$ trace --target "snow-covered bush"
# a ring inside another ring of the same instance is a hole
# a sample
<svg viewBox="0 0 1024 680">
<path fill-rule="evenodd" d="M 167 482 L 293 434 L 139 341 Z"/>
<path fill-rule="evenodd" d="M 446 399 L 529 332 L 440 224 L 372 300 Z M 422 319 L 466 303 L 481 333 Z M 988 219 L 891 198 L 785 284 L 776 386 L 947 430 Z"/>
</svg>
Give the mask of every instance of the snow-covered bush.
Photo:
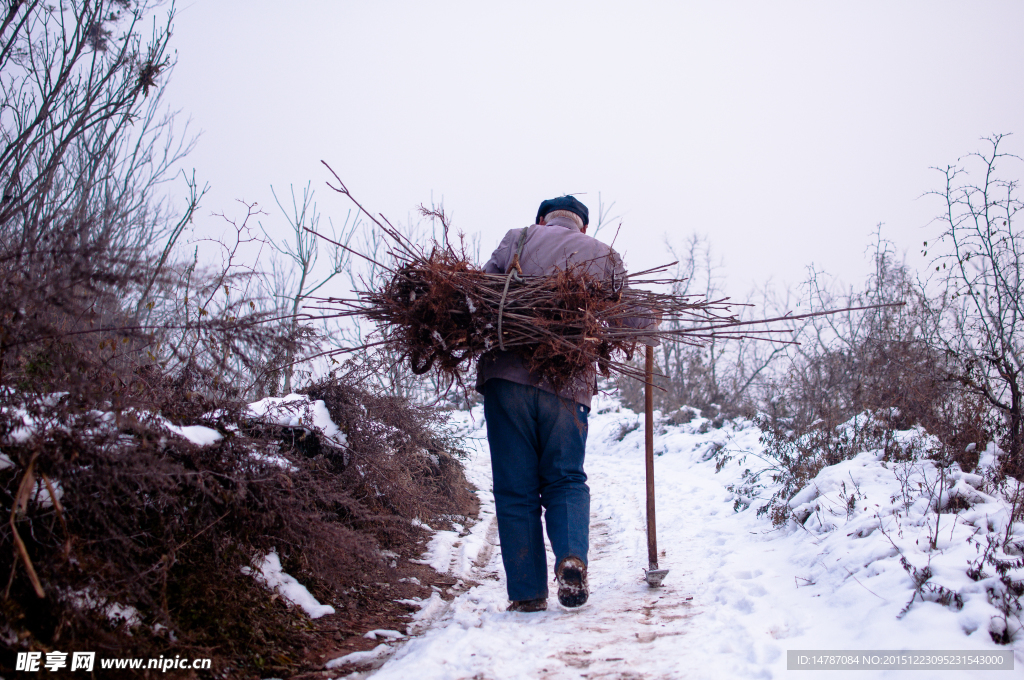
<svg viewBox="0 0 1024 680">
<path fill-rule="evenodd" d="M 279 568 L 305 586 L 318 601 L 348 612 L 384 598 L 394 574 L 393 556 L 418 557 L 424 532 L 418 522 L 442 527 L 469 511 L 469 497 L 455 439 L 445 433 L 440 413 L 363 391 L 356 379 L 334 378 L 311 386 L 309 395 L 267 400 L 251 407 L 222 401 L 216 410 L 183 424 L 145 410 L 82 409 L 70 395 L 39 396 L 6 389 L 0 391 L 0 510 L 11 521 L 0 526 L 0 571 L 12 575 L 0 608 L 0 635 L 22 650 L 72 644 L 79 649 L 116 647 L 123 656 L 154 656 L 197 648 L 217 649 L 217 665 L 250 666 L 310 644 L 306 615 L 271 596 L 249 570 L 266 570 L 267 556 L 275 555 Z M 132 613 L 112 618 L 111 611 Z"/>
<path fill-rule="evenodd" d="M 909 594 L 896 616 L 902 619 L 920 602 L 934 602 L 955 612 L 966 635 L 981 629 L 1002 645 L 1019 642 L 1024 631 L 1021 597 L 1024 593 L 1024 485 L 1000 472 L 999 459 L 1005 454 L 992 442 L 976 455 L 977 471 L 968 472 L 944 453 L 943 443 L 920 427 L 897 431 L 875 414 L 865 412 L 829 430 L 820 429 L 798 435 L 779 420 L 762 415 L 756 421 L 761 430 L 760 447 L 739 453 L 725 447 L 715 453 L 719 471 L 735 461 L 742 469 L 737 482 L 727 487 L 734 493 L 734 509 L 768 516 L 778 531 L 812 536 L 822 561 L 863 583 L 871 593 L 875 576 L 892 588 L 893 568 L 903 574 L 898 587 Z"/>
<path fill-rule="evenodd" d="M 897 445 L 895 431 L 883 421 L 871 414 L 865 413 L 835 427 L 818 426 L 800 434 L 792 429 L 792 419 L 769 415 L 762 412 L 755 415 L 753 421 L 760 431 L 761 451 L 756 454 L 761 464 L 744 470 L 741 482 L 731 488 L 737 494 L 735 509 L 748 506 L 757 498 L 764 502 L 757 507 L 758 515 L 768 515 L 775 526 L 783 525 L 791 518 L 790 499 L 824 468 L 852 458 L 863 450 L 880 449 L 894 460 L 903 460 L 916 456 L 915 449 Z M 735 455 L 724 450 L 718 454 L 719 469 Z M 769 497 L 765 500 L 761 494 L 770 489 Z"/>
</svg>

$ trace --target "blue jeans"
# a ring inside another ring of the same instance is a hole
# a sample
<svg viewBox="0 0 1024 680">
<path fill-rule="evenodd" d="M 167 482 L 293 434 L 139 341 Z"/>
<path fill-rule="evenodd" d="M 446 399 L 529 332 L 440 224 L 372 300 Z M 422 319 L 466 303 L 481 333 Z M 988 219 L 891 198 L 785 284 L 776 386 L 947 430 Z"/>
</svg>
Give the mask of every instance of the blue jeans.
<svg viewBox="0 0 1024 680">
<path fill-rule="evenodd" d="M 589 408 L 534 387 L 500 379 L 489 379 L 484 386 L 484 409 L 492 464 L 494 492 L 502 557 L 510 600 L 546 599 L 548 592 L 547 565 L 541 521 L 541 507 L 557 565 L 565 556 L 576 556 L 586 563 L 589 544 L 590 495 L 583 468 Z"/>
</svg>

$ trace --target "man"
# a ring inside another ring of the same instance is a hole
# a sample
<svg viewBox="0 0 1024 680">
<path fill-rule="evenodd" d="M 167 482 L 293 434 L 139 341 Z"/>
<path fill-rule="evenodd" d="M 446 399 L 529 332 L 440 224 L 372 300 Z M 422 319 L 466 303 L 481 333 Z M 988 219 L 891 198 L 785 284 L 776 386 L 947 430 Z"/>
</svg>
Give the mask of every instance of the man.
<svg viewBox="0 0 1024 680">
<path fill-rule="evenodd" d="M 596 371 L 559 391 L 528 369 L 525 363 L 512 352 L 495 350 L 480 357 L 476 389 L 484 395 L 484 406 L 491 457 L 498 528 L 511 611 L 530 612 L 546 610 L 548 597 L 546 556 L 541 521 L 541 507 L 555 558 L 559 602 L 565 607 L 579 607 L 588 600 L 587 563 L 589 540 L 590 496 L 583 467 L 591 396 L 596 393 Z M 542 201 L 534 224 L 526 229 L 509 230 L 483 269 L 490 273 L 508 273 L 518 251 L 523 276 L 543 276 L 574 264 L 607 281 L 622 282 L 626 273 L 621 259 L 612 248 L 585 234 L 590 220 L 587 207 L 571 195 Z M 629 320 L 629 326 L 644 328 L 655 325 L 654 319 L 639 317 Z"/>
</svg>

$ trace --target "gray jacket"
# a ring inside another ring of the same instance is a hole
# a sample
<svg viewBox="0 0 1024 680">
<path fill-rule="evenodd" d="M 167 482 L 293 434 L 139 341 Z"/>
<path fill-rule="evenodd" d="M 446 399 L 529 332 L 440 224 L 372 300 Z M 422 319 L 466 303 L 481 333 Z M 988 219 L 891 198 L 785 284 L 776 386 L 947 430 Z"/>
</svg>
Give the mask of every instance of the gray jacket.
<svg viewBox="0 0 1024 680">
<path fill-rule="evenodd" d="M 553 216 L 548 224 L 529 227 L 520 258 L 520 265 L 524 276 L 543 276 L 573 265 L 584 267 L 588 273 L 618 286 L 626 274 L 621 258 L 610 246 L 582 233 L 572 220 Z M 480 393 L 487 380 L 495 378 L 537 387 L 583 404 L 589 408 L 592 395 L 596 393 L 596 371 L 594 367 L 572 387 L 557 391 L 548 383 L 529 371 L 524 362 L 511 351 L 494 350 L 483 355 L 479 360 L 476 388 Z M 508 232 L 484 266 L 485 272 L 503 274 L 507 272 L 519 243 L 522 229 L 513 229 Z M 625 322 L 632 327 L 645 328 L 655 324 L 650 318 L 638 317 Z"/>
</svg>

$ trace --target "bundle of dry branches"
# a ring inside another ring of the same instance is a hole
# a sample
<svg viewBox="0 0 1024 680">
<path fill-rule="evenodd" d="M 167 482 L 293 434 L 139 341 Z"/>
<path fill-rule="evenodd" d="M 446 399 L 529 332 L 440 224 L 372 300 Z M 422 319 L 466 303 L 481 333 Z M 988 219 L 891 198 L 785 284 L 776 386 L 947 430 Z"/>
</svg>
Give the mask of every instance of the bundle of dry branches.
<svg viewBox="0 0 1024 680">
<path fill-rule="evenodd" d="M 440 219 L 445 238 L 425 248 L 407 239 L 381 215 L 379 220 L 366 211 L 334 173 L 339 185 L 329 187 L 347 196 L 390 239 L 387 264 L 335 243 L 386 272 L 385 282 L 358 292 L 355 298 L 320 298 L 321 318 L 363 317 L 377 323 L 379 337 L 374 342 L 330 353 L 358 351 L 386 345 L 394 356 L 409 360 L 415 374 L 436 371 L 442 385 L 464 385 L 464 376 L 475 357 L 498 348 L 519 354 L 529 369 L 558 391 L 579 389 L 588 383 L 595 364 L 602 375 L 619 374 L 645 381 L 644 372 L 629 362 L 638 344 L 663 339 L 699 346 L 713 339 L 752 337 L 785 342 L 773 336 L 790 330 L 768 326 L 772 322 L 803 317 L 789 316 L 743 322 L 729 309 L 736 305 L 725 298 L 715 300 L 656 292 L 649 288 L 671 290 L 680 280 L 655 277 L 676 263 L 625 276 L 623 281 L 606 281 L 589 274 L 584 263 L 576 263 L 547 276 L 522 277 L 514 270 L 507 274 L 488 274 L 471 262 L 462 248 L 456 250 L 448 240 L 449 225 L 444 213 L 420 208 L 424 215 Z M 657 327 L 662 319 L 677 322 Z"/>
<path fill-rule="evenodd" d="M 341 351 L 356 351 L 383 345 L 410 364 L 417 375 L 434 370 L 443 385 L 464 385 L 464 377 L 473 360 L 488 351 L 501 349 L 517 353 L 531 370 L 558 391 L 586 383 L 595 365 L 602 375 L 620 374 L 644 380 L 643 373 L 629 362 L 638 344 L 668 336 L 697 346 L 712 338 L 750 334 L 735 328 L 745 324 L 732 314 L 726 299 L 712 300 L 653 292 L 649 287 L 671 289 L 672 279 L 654 278 L 672 264 L 627 276 L 623 281 L 604 281 L 590 274 L 582 262 L 543 277 L 522 277 L 515 271 L 505 275 L 486 273 L 471 262 L 463 249 L 453 247 L 448 238 L 449 225 L 443 213 L 423 210 L 426 215 L 439 218 L 444 229 L 444 240 L 424 247 L 410 241 L 382 217 L 379 221 L 364 209 L 335 174 L 339 186 L 333 188 L 351 199 L 389 239 L 386 264 L 351 250 L 386 273 L 385 282 L 358 292 L 355 298 L 321 298 L 319 308 L 324 318 L 360 316 L 377 323 L 378 336 L 370 343 Z M 656 324 L 661 318 L 687 322 L 684 330 L 660 330 Z"/>
<path fill-rule="evenodd" d="M 382 342 L 410 360 L 414 373 L 421 374 L 433 369 L 449 384 L 461 382 L 473 359 L 490 350 L 501 349 L 517 353 L 531 370 L 557 390 L 570 389 L 593 370 L 595 363 L 602 374 L 619 373 L 643 379 L 643 374 L 628 362 L 638 342 L 664 334 L 653 327 L 662 316 L 689 317 L 705 326 L 736 323 L 723 301 L 689 300 L 600 280 L 588 274 L 583 266 L 572 266 L 548 276 L 527 278 L 485 273 L 468 261 L 465 254 L 443 244 L 435 244 L 427 254 L 389 230 L 398 247 L 391 251 L 390 279 L 381 287 L 359 293 L 356 299 L 327 299 L 321 307 L 337 316 L 360 315 L 377 323 Z M 697 331 L 691 341 L 700 343 Z"/>
</svg>

